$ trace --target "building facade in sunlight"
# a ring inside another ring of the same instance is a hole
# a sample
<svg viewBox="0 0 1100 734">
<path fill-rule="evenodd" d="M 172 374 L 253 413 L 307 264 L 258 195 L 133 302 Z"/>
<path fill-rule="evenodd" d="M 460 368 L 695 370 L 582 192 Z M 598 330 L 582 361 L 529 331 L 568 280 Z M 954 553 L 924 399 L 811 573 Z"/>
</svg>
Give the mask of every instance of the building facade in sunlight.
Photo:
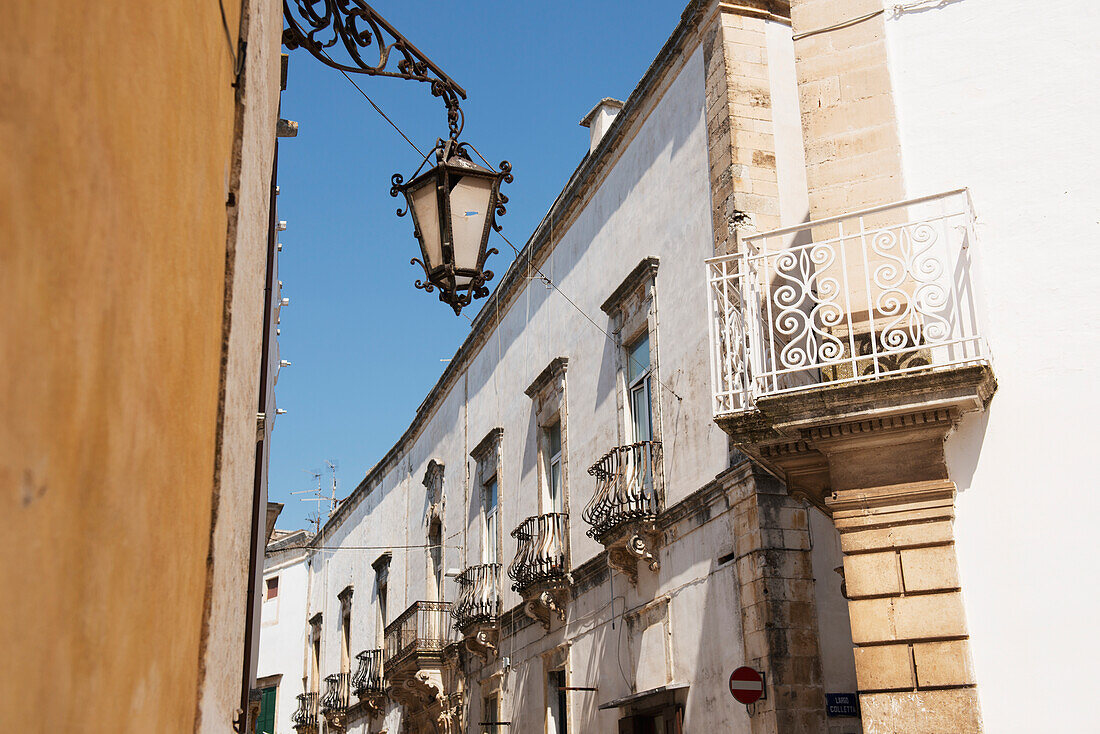
<svg viewBox="0 0 1100 734">
<path fill-rule="evenodd" d="M 1085 613 L 1096 586 L 1074 575 L 1084 536 L 1064 533 L 1067 511 L 1091 528 L 1098 506 L 1079 492 L 1091 482 L 1078 463 L 1049 457 L 1082 454 L 1097 393 L 1079 388 L 1095 374 L 1096 272 L 1083 248 L 1095 238 L 1095 99 L 1067 102 L 1089 83 L 1079 69 L 1052 76 L 1042 59 L 1064 50 L 1097 59 L 1074 15 L 1096 14 L 1082 2 L 1065 16 L 1021 2 L 693 2 L 627 100 L 603 99 L 585 118 L 592 147 L 473 323 L 471 332 L 402 435 L 311 541 L 300 658 L 282 675 L 302 677 L 293 728 L 306 732 L 745 732 L 1013 732 L 1088 729 L 1085 711 L 1020 702 L 1012 692 L 1021 669 L 1070 670 L 1081 675 L 1037 680 L 1038 697 L 1064 701 L 1067 688 L 1086 700 L 1086 660 L 1098 650 Z M 742 665 L 763 673 L 765 697 L 746 707 L 730 696 L 730 673 Z"/>
<path fill-rule="evenodd" d="M 282 680 L 306 673 L 295 724 L 297 731 L 414 732 L 646 732 L 790 730 L 795 724 L 843 734 L 860 731 L 858 716 L 826 719 L 825 695 L 856 693 L 838 537 L 827 517 L 788 495 L 784 485 L 731 449 L 713 416 L 704 261 L 716 253 L 713 187 L 730 181 L 720 148 L 735 129 L 752 142 L 735 163 L 769 227 L 804 222 L 807 204 L 790 21 L 767 10 L 694 3 L 627 101 L 603 100 L 584 118 L 593 142 L 561 196 L 475 320 L 470 334 L 418 411 L 415 422 L 320 530 L 309 558 L 309 606 L 300 620 L 307 642 Z M 750 709 L 731 698 L 729 674 L 742 664 L 766 671 L 769 694 Z M 714 80 L 728 80 L 746 95 L 735 103 L 714 98 Z M 737 35 L 752 62 L 726 60 L 727 34 Z M 724 242 L 738 218 L 722 202 L 719 227 Z"/>
</svg>

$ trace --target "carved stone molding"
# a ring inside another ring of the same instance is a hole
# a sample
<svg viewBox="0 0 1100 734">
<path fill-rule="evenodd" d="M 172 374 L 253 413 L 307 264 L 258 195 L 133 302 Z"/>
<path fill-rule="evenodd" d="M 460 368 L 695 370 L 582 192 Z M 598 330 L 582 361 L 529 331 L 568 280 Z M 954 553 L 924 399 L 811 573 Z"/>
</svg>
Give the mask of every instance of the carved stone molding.
<svg viewBox="0 0 1100 734">
<path fill-rule="evenodd" d="M 497 623 L 491 624 L 480 624 L 471 629 L 464 632 L 463 644 L 465 649 L 480 659 L 484 662 L 488 662 L 489 658 L 498 654 L 499 629 Z"/>
<path fill-rule="evenodd" d="M 569 586 L 572 582 L 570 578 L 560 584 L 538 584 L 533 588 L 525 590 L 523 594 L 524 600 L 523 608 L 526 615 L 542 625 L 547 632 L 551 625 L 551 615 L 556 616 L 560 622 L 564 623 L 567 617 L 566 608 L 570 597 Z"/>
<path fill-rule="evenodd" d="M 360 694 L 360 702 L 357 707 L 369 717 L 373 719 L 382 716 L 385 712 L 385 703 L 386 697 L 385 693 L 378 691 L 373 691 Z"/>
<path fill-rule="evenodd" d="M 632 586 L 637 586 L 639 562 L 647 565 L 651 571 L 656 572 L 660 570 L 660 561 L 657 556 L 661 535 L 653 522 L 646 522 L 631 525 L 616 537 L 607 543 L 608 565 L 626 575 Z"/>
</svg>

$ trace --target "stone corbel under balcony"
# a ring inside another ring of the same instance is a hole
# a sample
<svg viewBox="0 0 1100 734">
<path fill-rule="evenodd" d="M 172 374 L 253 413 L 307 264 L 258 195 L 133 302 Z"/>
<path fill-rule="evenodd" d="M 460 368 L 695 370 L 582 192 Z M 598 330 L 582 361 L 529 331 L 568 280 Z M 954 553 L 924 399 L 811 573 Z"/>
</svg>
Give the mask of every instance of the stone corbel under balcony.
<svg viewBox="0 0 1100 734">
<path fill-rule="evenodd" d="M 647 565 L 654 574 L 661 568 L 657 553 L 663 536 L 655 524 L 662 508 L 663 482 L 662 444 L 658 441 L 643 441 L 614 448 L 587 470 L 596 479 L 596 488 L 590 501 L 583 512 L 583 518 L 591 527 L 587 534 L 605 547 L 609 566 L 626 575 L 633 586 L 637 586 L 639 563 Z"/>
<path fill-rule="evenodd" d="M 637 586 L 639 563 L 646 565 L 655 573 L 660 570 L 660 562 L 657 556 L 661 535 L 653 520 L 630 523 L 602 541 L 607 549 L 608 565 L 627 576 L 632 586 Z"/>
<path fill-rule="evenodd" d="M 568 574 L 560 580 L 540 582 L 520 593 L 524 599 L 523 609 L 526 615 L 543 626 L 545 630 L 549 631 L 551 624 L 551 615 L 556 616 L 560 622 L 566 622 L 566 608 L 570 595 L 570 588 L 572 581 Z"/>
<path fill-rule="evenodd" d="M 499 628 L 498 623 L 481 623 L 475 624 L 463 631 L 465 649 L 485 662 L 492 656 L 496 656 L 498 652 Z"/>
<path fill-rule="evenodd" d="M 824 383 L 807 390 L 758 398 L 753 409 L 715 419 L 739 448 L 785 479 L 792 496 L 810 502 L 829 515 L 833 514 L 828 502 L 835 489 L 896 484 L 900 474 L 917 480 L 945 475 L 942 443 L 965 413 L 983 410 L 997 388 L 991 368 L 985 364 L 886 376 L 872 382 L 832 384 Z"/>
</svg>

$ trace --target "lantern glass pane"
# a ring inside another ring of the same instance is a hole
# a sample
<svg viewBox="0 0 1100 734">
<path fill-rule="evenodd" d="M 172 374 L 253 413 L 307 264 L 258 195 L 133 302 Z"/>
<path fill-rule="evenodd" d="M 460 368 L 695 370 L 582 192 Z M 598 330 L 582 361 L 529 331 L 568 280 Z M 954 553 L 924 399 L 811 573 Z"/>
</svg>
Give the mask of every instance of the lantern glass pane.
<svg viewBox="0 0 1100 734">
<path fill-rule="evenodd" d="M 486 218 L 489 212 L 493 186 L 493 179 L 487 177 L 467 175 L 457 175 L 452 172 L 453 186 L 450 193 L 450 204 L 456 269 L 476 269 L 483 245 L 482 239 L 485 234 Z"/>
<path fill-rule="evenodd" d="M 424 252 L 427 259 L 426 265 L 430 271 L 443 263 L 436 184 L 434 176 L 429 176 L 415 189 L 409 190 L 407 195 L 415 217 L 416 223 L 421 235 Z"/>
</svg>

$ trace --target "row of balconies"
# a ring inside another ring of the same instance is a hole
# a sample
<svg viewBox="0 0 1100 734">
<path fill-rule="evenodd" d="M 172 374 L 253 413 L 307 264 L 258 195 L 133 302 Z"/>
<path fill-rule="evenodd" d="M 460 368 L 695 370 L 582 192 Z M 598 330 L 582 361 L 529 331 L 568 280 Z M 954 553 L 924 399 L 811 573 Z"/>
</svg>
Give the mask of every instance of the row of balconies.
<svg viewBox="0 0 1100 734">
<path fill-rule="evenodd" d="M 363 651 L 356 656 L 359 664 L 354 674 L 342 673 L 326 676 L 324 691 L 301 694 L 291 722 L 299 734 L 317 731 L 321 716 L 334 728 L 344 728 L 348 710 L 362 702 L 372 713 L 381 713 L 383 696 L 398 682 L 414 681 L 419 671 L 444 668 L 449 649 L 461 639 L 470 651 L 484 655 L 495 649 L 502 606 L 501 563 L 468 566 L 456 579 L 459 588 L 457 602 L 417 601 L 385 628 L 384 648 Z M 662 505 L 659 487 L 661 443 L 648 440 L 611 450 L 588 470 L 596 480 L 596 491 L 581 515 L 590 526 L 587 534 L 608 548 L 610 562 L 636 580 L 636 566 L 629 561 L 646 558 L 656 571 L 657 565 L 653 552 L 654 524 Z M 507 571 L 514 589 L 523 597 L 525 612 L 548 627 L 551 613 L 563 620 L 570 588 L 569 513 L 549 513 L 528 517 L 510 533 L 517 540 L 517 552 Z"/>
<path fill-rule="evenodd" d="M 385 628 L 384 648 L 364 650 L 357 655 L 358 666 L 354 674 L 348 672 L 328 675 L 324 679 L 325 691 L 303 693 L 298 696 L 298 707 L 292 716 L 292 724 L 299 733 L 317 732 L 322 716 L 332 728 L 345 729 L 349 711 L 361 703 L 371 715 L 381 714 L 388 688 L 424 669 L 443 667 L 445 650 L 456 642 L 454 631 L 448 620 L 451 605 L 447 602 L 417 601 Z"/>
<path fill-rule="evenodd" d="M 661 445 L 658 441 L 645 441 L 612 449 L 588 470 L 596 480 L 596 491 L 581 516 L 590 526 L 587 534 L 608 548 L 610 564 L 626 573 L 636 583 L 637 560 L 646 560 L 654 571 L 658 567 L 654 545 L 656 538 L 654 523 L 662 508 L 659 488 Z M 525 612 L 548 627 L 551 613 L 565 620 L 565 605 L 572 580 L 570 574 L 568 513 L 548 513 L 528 517 L 510 533 L 518 541 L 516 554 L 508 569 L 513 589 L 523 597 Z M 485 652 L 493 647 L 497 619 L 501 610 L 501 564 L 482 564 L 466 568 L 458 577 L 459 597 L 451 612 L 457 629 L 476 651 Z"/>
</svg>

